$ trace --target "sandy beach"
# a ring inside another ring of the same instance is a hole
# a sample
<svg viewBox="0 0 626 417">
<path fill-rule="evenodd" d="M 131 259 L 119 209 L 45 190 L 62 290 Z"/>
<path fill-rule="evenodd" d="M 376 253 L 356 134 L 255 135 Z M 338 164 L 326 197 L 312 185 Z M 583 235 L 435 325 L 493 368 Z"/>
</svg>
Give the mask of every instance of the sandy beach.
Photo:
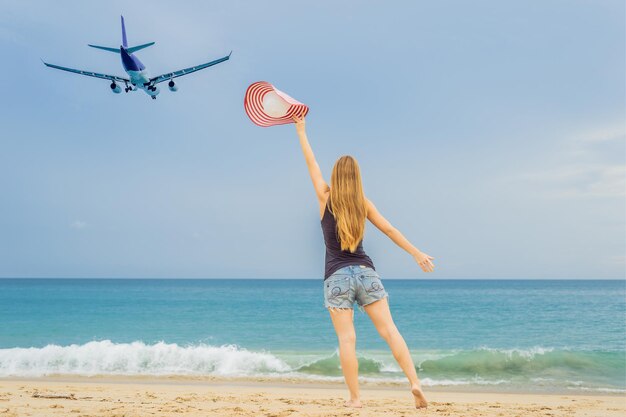
<svg viewBox="0 0 626 417">
<path fill-rule="evenodd" d="M 345 387 L 334 383 L 313 383 L 243 379 L 212 379 L 131 377 L 49 377 L 28 379 L 0 379 L 0 417 L 42 416 L 111 417 L 174 416 L 259 416 L 276 417 L 299 416 L 403 416 L 420 415 L 456 416 L 589 416 L 606 417 L 626 415 L 626 400 L 623 396 L 599 395 L 519 394 L 479 392 L 426 391 L 430 403 L 427 410 L 414 410 L 410 393 L 405 387 L 363 386 L 361 390 L 363 409 L 349 409 L 342 406 L 347 394 Z"/>
</svg>

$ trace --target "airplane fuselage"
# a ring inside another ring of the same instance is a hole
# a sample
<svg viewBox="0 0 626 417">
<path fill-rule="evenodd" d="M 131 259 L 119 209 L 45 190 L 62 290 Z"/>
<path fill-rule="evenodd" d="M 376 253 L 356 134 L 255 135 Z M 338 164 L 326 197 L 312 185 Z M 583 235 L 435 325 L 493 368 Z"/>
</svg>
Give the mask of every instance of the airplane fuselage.
<svg viewBox="0 0 626 417">
<path fill-rule="evenodd" d="M 147 94 L 153 97 L 156 97 L 160 91 L 159 87 L 150 83 L 150 76 L 143 63 L 133 54 L 127 52 L 124 46 L 120 46 L 120 54 L 123 67 L 126 72 L 129 76 L 131 84 L 136 88 L 142 89 Z"/>
</svg>

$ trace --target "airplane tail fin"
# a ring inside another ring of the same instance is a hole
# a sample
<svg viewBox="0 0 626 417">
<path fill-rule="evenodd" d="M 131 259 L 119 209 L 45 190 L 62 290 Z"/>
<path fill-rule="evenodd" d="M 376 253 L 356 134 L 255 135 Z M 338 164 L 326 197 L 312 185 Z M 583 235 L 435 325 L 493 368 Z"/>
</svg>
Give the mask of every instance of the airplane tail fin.
<svg viewBox="0 0 626 417">
<path fill-rule="evenodd" d="M 129 53 L 133 53 L 140 50 L 148 47 L 154 45 L 155 42 L 152 42 L 132 47 L 128 47 L 127 38 L 124 19 L 122 15 L 121 17 L 122 39 L 122 45 L 125 50 Z M 114 48 L 96 45 L 88 44 L 88 46 L 99 49 L 107 51 L 116 53 L 120 53 L 120 48 Z"/>
<path fill-rule="evenodd" d="M 123 16 L 121 16 L 121 20 L 122 36 L 122 44 L 124 48 L 127 48 L 128 46 L 124 20 Z"/>
</svg>

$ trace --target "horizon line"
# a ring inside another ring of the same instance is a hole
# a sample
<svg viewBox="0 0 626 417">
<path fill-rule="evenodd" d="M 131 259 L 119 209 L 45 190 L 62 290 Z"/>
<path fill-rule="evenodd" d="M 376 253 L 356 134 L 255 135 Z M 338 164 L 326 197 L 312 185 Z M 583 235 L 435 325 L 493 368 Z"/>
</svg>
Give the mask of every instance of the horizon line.
<svg viewBox="0 0 626 417">
<path fill-rule="evenodd" d="M 263 278 L 241 277 L 146 277 L 53 277 L 4 277 L 0 276 L 0 280 L 40 279 L 38 280 L 48 279 L 53 280 L 57 279 L 78 280 L 320 280 L 321 277 L 313 278 L 287 278 L 283 277 Z M 493 281 L 497 280 L 522 281 L 626 281 L 626 278 L 473 278 L 469 277 L 463 278 L 398 278 L 386 277 L 382 280 L 393 280 L 438 281 L 452 281 L 456 280 L 475 281 Z"/>
</svg>

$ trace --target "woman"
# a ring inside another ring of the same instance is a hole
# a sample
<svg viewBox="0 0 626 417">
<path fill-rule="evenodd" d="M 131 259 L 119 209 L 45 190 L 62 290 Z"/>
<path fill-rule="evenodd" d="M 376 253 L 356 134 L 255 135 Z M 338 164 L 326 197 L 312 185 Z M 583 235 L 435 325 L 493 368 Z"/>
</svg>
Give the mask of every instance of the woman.
<svg viewBox="0 0 626 417">
<path fill-rule="evenodd" d="M 358 377 L 358 363 L 356 355 L 356 337 L 353 321 L 353 302 L 356 300 L 361 311 L 365 310 L 382 338 L 388 343 L 396 360 L 409 380 L 416 408 L 426 408 L 427 404 L 407 345 L 393 322 L 388 303 L 388 296 L 370 258 L 363 252 L 362 241 L 366 218 L 399 246 L 412 255 L 424 272 L 433 272 L 432 257 L 422 252 L 415 247 L 379 213 L 371 201 L 364 197 L 358 163 L 349 155 L 340 157 L 333 167 L 330 186 L 325 182 L 306 135 L 304 119 L 293 116 L 304 156 L 318 199 L 322 226 L 326 247 L 324 290 L 324 305 L 328 309 L 338 338 L 341 368 L 351 396 L 344 406 L 362 408 L 359 396 Z"/>
</svg>

